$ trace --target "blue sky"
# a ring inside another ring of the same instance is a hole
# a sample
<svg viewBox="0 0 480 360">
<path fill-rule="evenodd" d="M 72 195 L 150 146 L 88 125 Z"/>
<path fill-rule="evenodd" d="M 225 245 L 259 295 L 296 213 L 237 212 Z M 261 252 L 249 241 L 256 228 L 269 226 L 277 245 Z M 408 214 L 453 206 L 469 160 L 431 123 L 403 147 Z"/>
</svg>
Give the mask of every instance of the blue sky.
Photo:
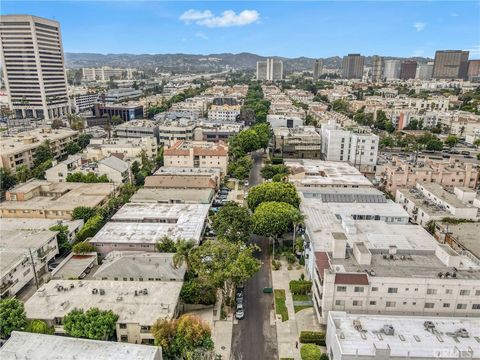
<svg viewBox="0 0 480 360">
<path fill-rule="evenodd" d="M 190 2 L 142 1 L 2 1 L 0 9 L 1 14 L 24 13 L 55 19 L 61 23 L 64 49 L 71 52 L 124 53 L 182 53 L 203 54 L 227 52 L 251 52 L 263 55 L 323 57 L 359 52 L 365 55 L 418 56 L 433 56 L 436 49 L 456 49 L 471 50 L 470 58 L 480 58 L 480 1 L 353 1 L 285 1 L 281 2 L 265 1 L 225 1 L 221 2 L 205 1 Z"/>
</svg>

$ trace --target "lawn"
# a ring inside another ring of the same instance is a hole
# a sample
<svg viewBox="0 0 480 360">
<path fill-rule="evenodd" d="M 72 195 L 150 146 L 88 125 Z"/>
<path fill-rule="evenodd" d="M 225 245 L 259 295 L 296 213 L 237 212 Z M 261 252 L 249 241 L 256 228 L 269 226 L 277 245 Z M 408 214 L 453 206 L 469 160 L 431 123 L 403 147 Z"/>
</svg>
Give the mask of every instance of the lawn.
<svg viewBox="0 0 480 360">
<path fill-rule="evenodd" d="M 296 294 L 292 295 L 294 303 L 295 301 L 310 301 L 311 299 L 312 298 L 308 295 L 300 294 Z M 294 304 L 294 309 L 295 313 L 296 313 L 304 309 L 312 307 L 312 305 L 296 305 Z"/>
<path fill-rule="evenodd" d="M 282 322 L 288 320 L 289 318 L 288 314 L 288 310 L 285 303 L 286 299 L 285 290 L 283 289 L 275 289 L 274 292 L 275 303 L 276 313 L 282 316 Z"/>
</svg>

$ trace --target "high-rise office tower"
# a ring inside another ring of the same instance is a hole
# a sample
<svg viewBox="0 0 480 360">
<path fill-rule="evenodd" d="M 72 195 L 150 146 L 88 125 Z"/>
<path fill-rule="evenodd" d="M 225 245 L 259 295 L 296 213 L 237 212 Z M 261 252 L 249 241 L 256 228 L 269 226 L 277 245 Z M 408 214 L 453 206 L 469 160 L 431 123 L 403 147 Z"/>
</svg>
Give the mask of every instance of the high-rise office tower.
<svg viewBox="0 0 480 360">
<path fill-rule="evenodd" d="M 364 63 L 364 57 L 359 54 L 349 54 L 343 57 L 342 70 L 342 74 L 343 78 L 348 79 L 360 79 L 363 77 Z"/>
<path fill-rule="evenodd" d="M 432 79 L 433 71 L 433 62 L 430 62 L 426 64 L 418 64 L 417 66 L 416 73 L 416 77 L 414 78 L 421 80 L 430 80 Z"/>
<path fill-rule="evenodd" d="M 467 77 L 469 81 L 480 81 L 480 60 L 469 60 L 468 64 L 468 68 Z"/>
<path fill-rule="evenodd" d="M 406 80 L 410 79 L 414 79 L 416 75 L 417 62 L 415 61 L 403 61 L 401 62 L 400 75 L 400 79 Z"/>
<path fill-rule="evenodd" d="M 453 50 L 442 50 L 440 51 L 436 51 L 433 72 L 433 78 L 438 79 L 466 79 L 467 77 L 469 51 Z"/>
<path fill-rule="evenodd" d="M 386 80 L 390 80 L 399 79 L 400 77 L 401 65 L 401 61 L 399 60 L 385 60 L 384 63 L 384 77 Z"/>
<path fill-rule="evenodd" d="M 261 80 L 276 81 L 283 79 L 283 62 L 280 60 L 272 59 L 268 59 L 264 61 L 257 61 L 257 80 Z"/>
<path fill-rule="evenodd" d="M 378 82 L 382 80 L 383 79 L 384 61 L 383 57 L 382 57 L 375 55 L 372 59 L 372 68 L 371 77 L 373 82 Z"/>
<path fill-rule="evenodd" d="M 1 15 L 0 20 L 0 31 L 1 53 L 5 84 L 8 93 L 10 106 L 17 118 L 38 118 L 51 119 L 65 115 L 69 112 L 69 107 L 63 49 L 59 23 L 55 21 L 28 15 Z"/>
<path fill-rule="evenodd" d="M 319 77 L 323 74 L 323 60 L 321 59 L 316 59 L 315 62 L 313 72 L 313 80 L 316 81 L 320 78 Z"/>
</svg>

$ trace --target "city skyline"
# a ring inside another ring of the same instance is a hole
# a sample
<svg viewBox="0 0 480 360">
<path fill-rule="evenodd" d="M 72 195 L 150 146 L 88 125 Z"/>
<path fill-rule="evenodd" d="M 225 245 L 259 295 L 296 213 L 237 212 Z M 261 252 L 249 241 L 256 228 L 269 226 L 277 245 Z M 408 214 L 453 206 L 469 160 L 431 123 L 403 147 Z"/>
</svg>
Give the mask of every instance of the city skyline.
<svg viewBox="0 0 480 360">
<path fill-rule="evenodd" d="M 357 52 L 367 56 L 378 55 L 402 57 L 433 57 L 436 50 L 455 49 L 470 51 L 470 59 L 480 59 L 480 34 L 475 30 L 479 20 L 479 4 L 475 2 L 337 2 L 277 2 L 274 7 L 272 2 L 207 2 L 202 4 L 191 2 L 124 2 L 120 1 L 80 2 L 61 1 L 49 2 L 27 2 L 3 1 L 2 14 L 30 14 L 60 21 L 65 52 L 153 54 L 182 53 L 195 54 L 234 53 L 248 52 L 268 56 L 323 58 Z M 78 19 L 83 19 L 86 26 L 79 26 Z"/>
</svg>

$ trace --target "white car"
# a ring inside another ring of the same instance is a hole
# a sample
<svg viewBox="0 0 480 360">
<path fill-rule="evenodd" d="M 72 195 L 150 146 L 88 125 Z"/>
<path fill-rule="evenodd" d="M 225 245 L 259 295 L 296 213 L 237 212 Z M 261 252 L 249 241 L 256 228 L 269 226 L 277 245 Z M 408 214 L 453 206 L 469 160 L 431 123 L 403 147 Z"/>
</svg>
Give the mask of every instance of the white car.
<svg viewBox="0 0 480 360">
<path fill-rule="evenodd" d="M 244 308 L 242 304 L 237 304 L 237 306 L 235 316 L 237 320 L 243 319 L 245 315 Z"/>
</svg>

